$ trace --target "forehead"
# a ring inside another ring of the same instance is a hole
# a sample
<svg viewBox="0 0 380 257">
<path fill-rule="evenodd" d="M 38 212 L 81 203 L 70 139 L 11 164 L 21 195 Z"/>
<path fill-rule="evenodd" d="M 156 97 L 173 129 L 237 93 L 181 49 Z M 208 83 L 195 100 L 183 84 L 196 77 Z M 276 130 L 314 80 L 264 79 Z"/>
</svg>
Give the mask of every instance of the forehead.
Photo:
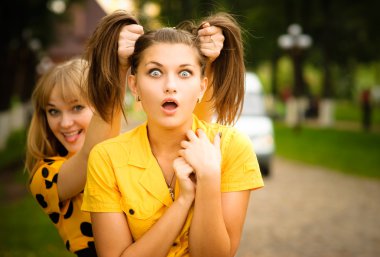
<svg viewBox="0 0 380 257">
<path fill-rule="evenodd" d="M 148 63 L 153 62 L 157 62 L 163 65 L 200 65 L 200 56 L 198 51 L 195 47 L 180 43 L 170 44 L 172 43 L 156 43 L 151 46 L 147 48 L 142 56 L 142 63 L 146 65 Z"/>
<path fill-rule="evenodd" d="M 81 93 L 79 88 L 75 86 L 67 86 L 65 87 L 58 84 L 52 88 L 49 98 L 48 96 L 48 104 L 56 103 L 59 102 L 63 103 L 68 104 L 79 101 L 83 100 L 82 99 Z"/>
</svg>

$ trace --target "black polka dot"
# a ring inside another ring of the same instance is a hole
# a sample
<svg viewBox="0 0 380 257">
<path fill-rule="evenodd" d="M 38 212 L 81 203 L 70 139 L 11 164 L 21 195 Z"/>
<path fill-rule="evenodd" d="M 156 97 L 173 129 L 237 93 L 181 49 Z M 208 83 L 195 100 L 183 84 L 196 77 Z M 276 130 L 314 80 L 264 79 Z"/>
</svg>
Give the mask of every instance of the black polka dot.
<svg viewBox="0 0 380 257">
<path fill-rule="evenodd" d="M 132 215 L 135 213 L 133 209 L 129 209 L 129 213 Z"/>
<path fill-rule="evenodd" d="M 46 208 L 48 205 L 46 201 L 44 199 L 43 195 L 39 194 L 38 193 L 35 197 L 38 203 L 39 203 L 41 207 Z"/>
<path fill-rule="evenodd" d="M 88 243 L 88 247 L 91 249 L 95 250 L 95 245 L 94 241 L 89 241 Z"/>
<path fill-rule="evenodd" d="M 93 237 L 93 233 L 91 223 L 87 222 L 82 222 L 80 226 L 80 229 L 83 235 L 90 237 Z"/>
<path fill-rule="evenodd" d="M 70 243 L 68 239 L 66 242 L 66 248 L 69 252 L 70 250 Z"/>
<path fill-rule="evenodd" d="M 59 173 L 55 174 L 52 181 L 53 183 L 57 183 L 58 178 L 58 174 Z"/>
<path fill-rule="evenodd" d="M 63 208 L 64 205 L 63 202 L 59 202 L 59 207 L 60 209 Z"/>
<path fill-rule="evenodd" d="M 88 245 L 88 255 L 85 256 L 91 256 L 96 257 L 97 255 L 95 247 L 95 245 L 94 241 L 89 241 L 87 245 Z"/>
<path fill-rule="evenodd" d="M 70 218 L 73 212 L 73 203 L 71 200 L 67 211 L 65 215 L 64 216 L 65 220 L 66 219 Z"/>
<path fill-rule="evenodd" d="M 54 212 L 54 213 L 49 214 L 50 219 L 51 219 L 54 224 L 57 224 L 59 220 L 59 213 Z"/>
<path fill-rule="evenodd" d="M 45 167 L 42 169 L 42 176 L 45 178 L 47 178 L 49 174 L 49 170 Z"/>
<path fill-rule="evenodd" d="M 175 241 L 172 245 L 174 247 L 178 245 Z"/>
<path fill-rule="evenodd" d="M 53 161 L 55 160 L 46 158 L 45 157 L 44 162 L 49 164 L 50 165 L 55 162 Z"/>
<path fill-rule="evenodd" d="M 52 187 L 53 183 L 53 182 L 46 180 L 45 179 L 45 183 L 46 189 L 50 189 Z"/>
</svg>

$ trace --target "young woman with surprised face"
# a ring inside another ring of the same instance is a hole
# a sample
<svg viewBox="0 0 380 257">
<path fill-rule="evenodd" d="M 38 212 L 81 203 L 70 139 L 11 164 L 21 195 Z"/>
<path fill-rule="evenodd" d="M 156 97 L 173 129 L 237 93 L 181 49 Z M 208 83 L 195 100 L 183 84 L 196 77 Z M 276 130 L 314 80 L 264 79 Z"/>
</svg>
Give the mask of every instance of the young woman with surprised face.
<svg viewBox="0 0 380 257">
<path fill-rule="evenodd" d="M 90 212 L 94 228 L 95 243 L 99 255 L 111 257 L 118 256 L 234 256 L 238 248 L 251 190 L 262 187 L 263 183 L 256 157 L 248 137 L 233 128 L 215 123 L 210 124 L 197 118 L 193 111 L 206 91 L 208 83 L 206 75 L 207 59 L 202 53 L 200 37 L 182 29 L 165 28 L 143 34 L 136 42 L 134 51 L 130 58 L 131 74 L 128 78 L 128 84 L 137 101 L 141 101 L 148 120 L 133 130 L 99 144 L 92 149 L 88 163 L 88 178 L 85 190 L 82 210 Z M 224 32 L 231 28 L 235 33 L 225 33 L 226 40 L 220 57 L 225 62 L 227 58 L 241 53 L 240 30 L 233 18 L 226 14 L 219 14 L 210 18 L 210 24 L 221 27 Z M 220 74 L 213 71 L 214 82 L 224 81 L 223 76 L 237 77 L 236 82 L 243 76 L 244 62 L 236 66 L 229 63 Z M 221 117 L 227 117 L 236 110 L 236 101 L 230 101 L 225 107 L 218 106 Z M 221 98 L 220 85 L 213 84 L 214 88 Z M 241 84 L 233 86 L 232 91 L 241 88 Z M 89 91 L 101 90 L 90 85 Z M 102 112 L 105 117 L 111 112 Z M 112 111 L 112 105 L 107 109 Z M 101 110 L 100 106 L 94 108 Z"/>
</svg>

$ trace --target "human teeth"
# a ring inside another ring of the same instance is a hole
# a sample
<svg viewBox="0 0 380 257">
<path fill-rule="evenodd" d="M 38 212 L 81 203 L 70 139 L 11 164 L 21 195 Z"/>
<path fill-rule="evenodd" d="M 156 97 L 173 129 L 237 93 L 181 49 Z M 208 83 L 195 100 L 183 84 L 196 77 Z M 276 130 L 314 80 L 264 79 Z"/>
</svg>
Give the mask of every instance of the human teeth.
<svg viewBox="0 0 380 257">
<path fill-rule="evenodd" d="M 79 133 L 77 132 L 79 131 L 76 131 L 68 133 L 62 133 L 66 136 L 73 136 Z"/>
</svg>

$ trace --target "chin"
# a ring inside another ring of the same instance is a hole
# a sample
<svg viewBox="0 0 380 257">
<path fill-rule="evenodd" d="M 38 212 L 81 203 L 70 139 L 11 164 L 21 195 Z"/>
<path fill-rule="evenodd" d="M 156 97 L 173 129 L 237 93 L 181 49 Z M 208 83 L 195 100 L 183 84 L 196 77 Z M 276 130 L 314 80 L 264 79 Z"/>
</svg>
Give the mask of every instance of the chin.
<svg viewBox="0 0 380 257">
<path fill-rule="evenodd" d="M 69 152 L 69 156 L 71 156 L 76 153 L 82 148 L 83 144 L 84 143 L 77 143 L 74 145 L 65 146 L 65 147 L 68 151 Z"/>
</svg>

